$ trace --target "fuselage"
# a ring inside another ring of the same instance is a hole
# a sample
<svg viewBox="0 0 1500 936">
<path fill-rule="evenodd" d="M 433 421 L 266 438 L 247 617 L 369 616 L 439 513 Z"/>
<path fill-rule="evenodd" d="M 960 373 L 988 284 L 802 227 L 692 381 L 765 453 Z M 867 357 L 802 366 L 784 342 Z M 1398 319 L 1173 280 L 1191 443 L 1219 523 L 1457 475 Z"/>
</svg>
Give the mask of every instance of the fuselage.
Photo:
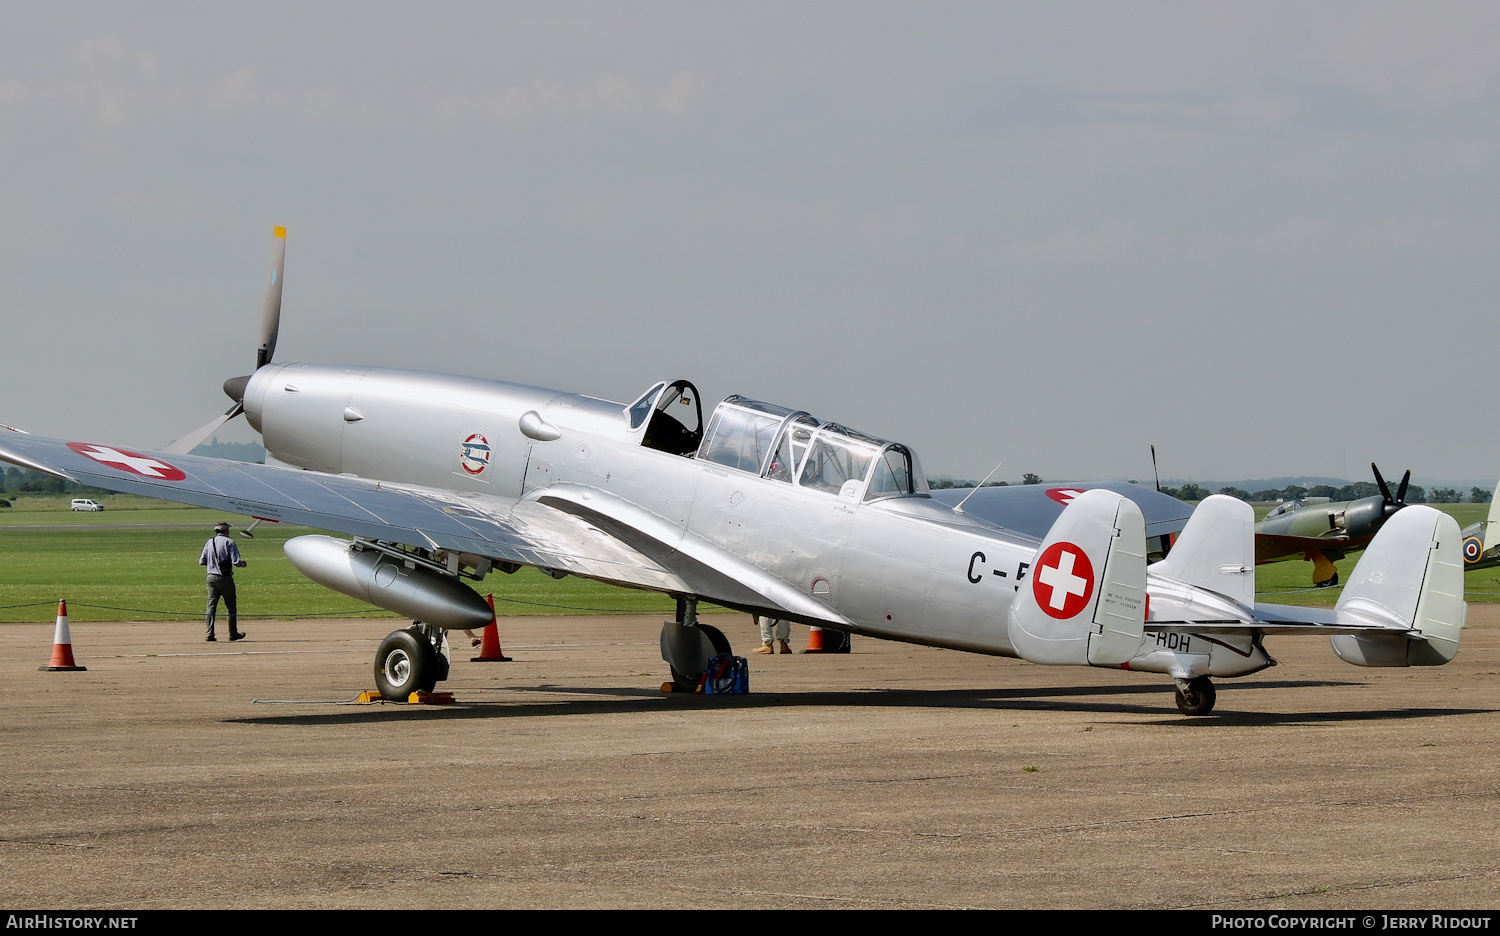
<svg viewBox="0 0 1500 936">
<path fill-rule="evenodd" d="M 705 428 L 696 389 L 684 381 L 658 384 L 633 405 L 488 379 L 373 367 L 276 364 L 259 369 L 245 391 L 246 414 L 274 459 L 301 468 L 506 498 L 541 498 L 564 486 L 594 488 L 651 513 L 670 537 L 699 539 L 757 566 L 828 610 L 790 615 L 806 624 L 827 624 L 875 636 L 993 654 L 1015 655 L 1007 630 L 1007 612 L 1035 557 L 1039 541 L 964 515 L 931 500 L 911 451 L 780 407 L 729 398 Z M 1210 642 L 1183 634 L 1149 635 L 1139 669 L 1158 651 L 1200 652 L 1207 668 Z M 1249 643 L 1228 662 L 1244 670 Z M 736 417 L 748 427 L 736 435 L 727 428 Z"/>
</svg>

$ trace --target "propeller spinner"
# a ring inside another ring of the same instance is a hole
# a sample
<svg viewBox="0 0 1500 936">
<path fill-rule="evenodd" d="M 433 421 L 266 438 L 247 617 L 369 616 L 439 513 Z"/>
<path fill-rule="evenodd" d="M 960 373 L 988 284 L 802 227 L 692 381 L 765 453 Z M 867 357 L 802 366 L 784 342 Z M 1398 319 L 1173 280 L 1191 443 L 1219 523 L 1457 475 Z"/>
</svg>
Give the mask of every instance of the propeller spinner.
<svg viewBox="0 0 1500 936">
<path fill-rule="evenodd" d="M 286 229 L 277 225 L 273 230 L 273 246 L 267 287 L 263 301 L 255 369 L 259 369 L 272 361 L 278 337 L 283 285 Z M 228 421 L 244 412 L 243 399 L 252 373 L 230 378 L 223 383 L 224 392 L 234 401 L 233 405 L 220 417 L 164 447 L 164 453 L 186 454 L 196 447 Z"/>
</svg>

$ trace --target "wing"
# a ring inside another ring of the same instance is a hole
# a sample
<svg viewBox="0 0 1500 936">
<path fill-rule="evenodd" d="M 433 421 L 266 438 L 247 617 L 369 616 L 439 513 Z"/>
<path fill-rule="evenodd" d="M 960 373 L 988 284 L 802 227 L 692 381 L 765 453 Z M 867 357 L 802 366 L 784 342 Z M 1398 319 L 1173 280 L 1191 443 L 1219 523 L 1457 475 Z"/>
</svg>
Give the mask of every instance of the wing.
<svg viewBox="0 0 1500 936">
<path fill-rule="evenodd" d="M 605 491 L 559 484 L 534 497 L 516 498 L 474 494 L 287 468 L 54 439 L 0 430 L 0 459 L 88 485 L 433 550 L 444 549 L 579 575 L 619 585 L 699 597 L 725 605 L 814 623 L 847 624 L 848 620 L 757 567 Z"/>
<path fill-rule="evenodd" d="M 1282 533 L 1268 533 L 1256 532 L 1256 562 L 1262 563 L 1311 551 L 1321 552 L 1335 560 L 1342 558 L 1345 553 L 1360 548 L 1349 536 L 1340 534 L 1323 537 L 1305 537 Z"/>
<path fill-rule="evenodd" d="M 1142 510 L 1148 539 L 1182 531 L 1193 511 L 1187 503 L 1154 490 L 1125 482 L 1070 482 L 1030 485 L 1011 485 L 970 489 L 932 490 L 934 500 L 951 506 L 963 502 L 962 512 L 1039 540 L 1045 537 L 1064 509 L 1078 493 L 1096 489 L 1110 490 L 1132 500 Z"/>
</svg>

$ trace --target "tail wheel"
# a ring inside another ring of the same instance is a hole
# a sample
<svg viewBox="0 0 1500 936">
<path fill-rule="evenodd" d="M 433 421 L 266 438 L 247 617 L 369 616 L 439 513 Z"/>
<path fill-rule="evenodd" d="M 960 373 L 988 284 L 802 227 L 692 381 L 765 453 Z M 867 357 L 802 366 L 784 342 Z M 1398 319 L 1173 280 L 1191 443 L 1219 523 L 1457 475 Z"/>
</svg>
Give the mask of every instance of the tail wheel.
<svg viewBox="0 0 1500 936">
<path fill-rule="evenodd" d="M 437 655 L 426 640 L 408 630 L 391 633 L 379 646 L 374 665 L 374 674 L 377 687 L 385 700 L 405 702 L 413 692 L 431 692 L 439 679 Z"/>
<path fill-rule="evenodd" d="M 1180 686 L 1176 689 L 1175 697 L 1177 706 L 1182 714 L 1189 716 L 1208 715 L 1214 707 L 1216 699 L 1216 691 L 1209 677 L 1198 677 L 1186 683 L 1186 690 Z"/>
<path fill-rule="evenodd" d="M 715 655 L 724 655 L 732 653 L 732 648 L 728 640 L 720 630 L 714 626 L 700 623 L 696 625 L 699 631 L 709 640 L 713 647 Z M 672 681 L 677 692 L 695 692 L 702 672 L 687 674 L 681 672 L 673 665 L 671 669 Z"/>
</svg>

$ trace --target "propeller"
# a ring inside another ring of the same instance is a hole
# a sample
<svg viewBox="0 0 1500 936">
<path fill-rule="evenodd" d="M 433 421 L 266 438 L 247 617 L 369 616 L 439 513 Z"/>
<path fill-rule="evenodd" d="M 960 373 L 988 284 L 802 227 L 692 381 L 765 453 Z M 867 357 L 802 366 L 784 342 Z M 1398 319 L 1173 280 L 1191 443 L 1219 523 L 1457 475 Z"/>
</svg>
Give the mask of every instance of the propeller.
<svg viewBox="0 0 1500 936">
<path fill-rule="evenodd" d="M 286 229 L 277 225 L 273 230 L 273 245 L 267 286 L 263 301 L 255 370 L 271 363 L 278 338 L 283 285 Z M 223 383 L 224 392 L 234 401 L 233 405 L 220 417 L 169 444 L 161 451 L 174 454 L 187 454 L 215 432 L 224 424 L 244 412 L 243 398 L 252 374 L 230 378 Z"/>
<path fill-rule="evenodd" d="M 1410 469 L 1406 470 L 1394 497 L 1376 465 L 1372 461 L 1371 466 L 1378 487 L 1384 499 L 1383 515 L 1387 518 L 1406 505 L 1405 500 L 1411 475 Z"/>
</svg>

